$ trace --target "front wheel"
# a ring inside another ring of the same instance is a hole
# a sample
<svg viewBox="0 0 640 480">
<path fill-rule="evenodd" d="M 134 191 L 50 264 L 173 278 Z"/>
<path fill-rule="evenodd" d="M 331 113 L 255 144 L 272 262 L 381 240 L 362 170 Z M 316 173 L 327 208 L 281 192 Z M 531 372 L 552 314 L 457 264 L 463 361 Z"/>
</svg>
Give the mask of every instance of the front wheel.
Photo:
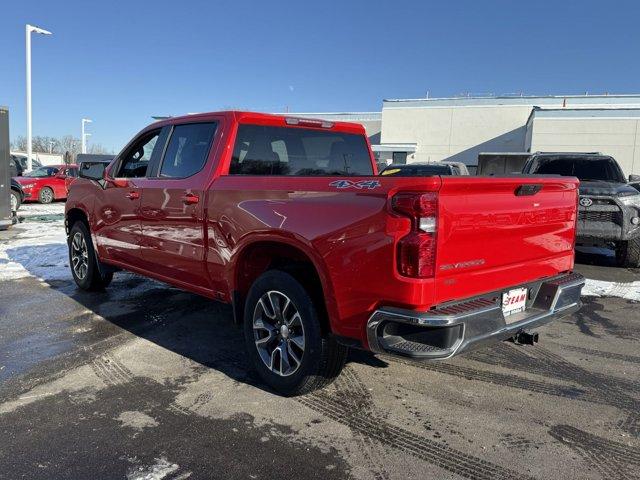
<svg viewBox="0 0 640 480">
<path fill-rule="evenodd" d="M 348 349 L 337 343 L 335 339 L 322 331 L 318 310 L 311 297 L 305 289 L 293 276 L 279 270 L 271 270 L 260 276 L 250 288 L 245 305 L 244 316 L 244 329 L 246 346 L 253 365 L 264 382 L 279 393 L 289 396 L 305 394 L 329 384 L 338 376 L 344 365 Z"/>
<path fill-rule="evenodd" d="M 54 199 L 54 194 L 52 189 L 48 187 L 44 187 L 40 190 L 39 195 L 39 199 L 40 203 L 44 204 L 48 204 L 52 202 Z"/>
<path fill-rule="evenodd" d="M 616 242 L 616 258 L 618 265 L 627 268 L 633 268 L 640 267 L 640 238 L 627 241 Z"/>
<path fill-rule="evenodd" d="M 113 276 L 113 272 L 101 273 L 99 268 L 88 228 L 83 222 L 79 221 L 73 225 L 68 238 L 69 258 L 72 275 L 78 287 L 84 290 L 101 290 L 107 287 L 110 283 Z"/>
</svg>

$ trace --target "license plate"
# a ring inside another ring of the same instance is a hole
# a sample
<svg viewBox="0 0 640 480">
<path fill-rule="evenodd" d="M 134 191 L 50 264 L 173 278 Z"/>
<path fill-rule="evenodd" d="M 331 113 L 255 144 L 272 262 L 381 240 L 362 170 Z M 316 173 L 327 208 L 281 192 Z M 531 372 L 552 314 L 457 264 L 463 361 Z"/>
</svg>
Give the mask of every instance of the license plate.
<svg viewBox="0 0 640 480">
<path fill-rule="evenodd" d="M 521 312 L 525 311 L 526 307 L 527 293 L 527 288 L 516 288 L 502 294 L 502 310 L 505 317 Z"/>
</svg>

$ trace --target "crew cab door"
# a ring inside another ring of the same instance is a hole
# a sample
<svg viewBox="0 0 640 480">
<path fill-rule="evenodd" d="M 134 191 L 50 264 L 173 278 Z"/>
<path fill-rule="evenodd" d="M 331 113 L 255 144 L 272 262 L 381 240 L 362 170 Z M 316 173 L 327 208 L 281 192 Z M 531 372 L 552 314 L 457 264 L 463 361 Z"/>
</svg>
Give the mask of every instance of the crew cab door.
<svg viewBox="0 0 640 480">
<path fill-rule="evenodd" d="M 147 176 L 151 162 L 161 154 L 161 148 L 158 141 L 161 130 L 157 129 L 143 133 L 131 143 L 110 168 L 103 188 L 96 193 L 95 205 L 94 209 L 96 218 L 94 228 L 99 256 L 104 259 L 117 261 L 126 263 L 131 266 L 139 268 L 141 262 L 140 251 L 141 229 L 139 211 L 141 192 L 141 184 Z"/>
<path fill-rule="evenodd" d="M 147 270 L 161 277 L 187 284 L 198 289 L 211 290 L 205 262 L 206 251 L 204 218 L 205 192 L 212 175 L 210 156 L 219 122 L 209 120 L 205 122 L 195 122 L 166 126 L 162 136 L 166 136 L 166 146 L 162 157 L 151 176 L 144 182 L 140 207 L 142 236 L 141 255 Z"/>
</svg>

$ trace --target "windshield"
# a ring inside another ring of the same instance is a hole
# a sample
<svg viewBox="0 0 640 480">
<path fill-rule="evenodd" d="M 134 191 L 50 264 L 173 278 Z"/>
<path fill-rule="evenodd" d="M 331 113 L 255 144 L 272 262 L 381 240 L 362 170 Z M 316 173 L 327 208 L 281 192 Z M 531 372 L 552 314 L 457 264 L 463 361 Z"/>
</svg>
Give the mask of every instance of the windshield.
<svg viewBox="0 0 640 480">
<path fill-rule="evenodd" d="M 389 165 L 380 175 L 409 176 L 422 176 L 445 175 L 452 175 L 452 169 L 447 165 L 412 165 Z"/>
<path fill-rule="evenodd" d="M 34 177 L 38 178 L 49 177 L 53 176 L 58 173 L 59 169 L 54 167 L 40 167 L 24 175 L 26 177 Z"/>
<path fill-rule="evenodd" d="M 531 173 L 540 174 L 550 174 L 566 176 L 574 176 L 583 181 L 598 181 L 619 182 L 624 183 L 625 179 L 617 163 L 611 158 L 542 158 L 537 160 L 536 165 Z"/>
</svg>

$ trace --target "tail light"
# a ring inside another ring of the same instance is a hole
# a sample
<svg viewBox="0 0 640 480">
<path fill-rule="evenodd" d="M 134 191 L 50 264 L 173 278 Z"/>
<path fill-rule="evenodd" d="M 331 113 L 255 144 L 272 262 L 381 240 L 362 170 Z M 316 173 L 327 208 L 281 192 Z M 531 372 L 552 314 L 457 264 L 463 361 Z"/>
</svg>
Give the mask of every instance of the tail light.
<svg viewBox="0 0 640 480">
<path fill-rule="evenodd" d="M 437 194 L 433 192 L 426 193 L 399 193 L 392 198 L 392 209 L 397 213 L 410 218 L 412 226 L 409 234 L 399 240 L 397 247 L 397 254 L 398 270 L 401 275 L 417 278 L 426 278 L 433 277 L 435 273 L 437 213 Z"/>
</svg>

